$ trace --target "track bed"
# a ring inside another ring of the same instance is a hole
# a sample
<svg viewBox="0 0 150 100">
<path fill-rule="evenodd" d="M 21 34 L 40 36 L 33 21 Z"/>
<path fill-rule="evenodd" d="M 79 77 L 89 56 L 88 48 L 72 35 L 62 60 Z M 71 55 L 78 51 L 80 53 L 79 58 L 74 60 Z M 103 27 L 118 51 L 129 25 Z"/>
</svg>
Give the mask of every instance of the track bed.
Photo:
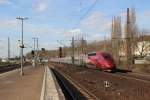
<svg viewBox="0 0 150 100">
<path fill-rule="evenodd" d="M 91 92 L 101 100 L 150 100 L 149 94 L 150 96 L 150 83 L 146 82 L 144 82 L 132 79 L 133 78 L 126 78 L 115 75 L 107 74 L 109 73 L 102 72 L 98 70 L 94 70 L 85 68 L 78 67 L 74 67 L 71 65 L 66 64 L 62 64 L 52 63 L 55 67 L 58 70 L 65 73 L 71 77 L 83 86 L 88 90 Z M 109 84 L 107 88 L 105 82 L 108 82 Z"/>
<path fill-rule="evenodd" d="M 0 66 L 0 74 L 3 73 L 14 70 L 18 68 L 20 68 L 20 64 L 13 64 L 15 65 L 2 66 Z M 24 66 L 30 65 L 30 63 L 25 63 Z"/>
</svg>

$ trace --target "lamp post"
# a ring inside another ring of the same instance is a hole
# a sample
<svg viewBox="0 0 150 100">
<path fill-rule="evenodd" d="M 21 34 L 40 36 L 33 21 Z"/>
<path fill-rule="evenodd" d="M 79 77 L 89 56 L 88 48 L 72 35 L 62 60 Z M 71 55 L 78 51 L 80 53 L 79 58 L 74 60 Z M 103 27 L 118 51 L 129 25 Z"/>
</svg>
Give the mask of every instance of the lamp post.
<svg viewBox="0 0 150 100">
<path fill-rule="evenodd" d="M 20 75 L 22 76 L 24 74 L 23 71 L 23 50 L 24 46 L 23 39 L 23 21 L 29 19 L 27 17 L 23 18 L 24 17 L 18 17 L 15 19 L 21 20 L 22 26 L 22 39 L 20 47 L 21 49 L 21 64 Z"/>
</svg>

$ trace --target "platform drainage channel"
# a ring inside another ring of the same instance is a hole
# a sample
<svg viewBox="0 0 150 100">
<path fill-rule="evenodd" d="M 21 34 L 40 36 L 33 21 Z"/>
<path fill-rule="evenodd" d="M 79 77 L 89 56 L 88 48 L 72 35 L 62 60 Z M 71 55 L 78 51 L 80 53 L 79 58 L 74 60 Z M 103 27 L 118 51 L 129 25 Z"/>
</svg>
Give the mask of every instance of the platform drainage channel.
<svg viewBox="0 0 150 100">
<path fill-rule="evenodd" d="M 62 92 L 63 92 L 66 99 L 67 100 L 87 100 L 87 98 L 81 93 L 80 92 L 77 88 L 70 83 L 65 77 L 62 76 L 64 75 L 62 75 L 55 70 L 53 68 L 52 71 L 54 74 L 58 82 L 58 83 L 60 86 L 62 90 Z"/>
</svg>

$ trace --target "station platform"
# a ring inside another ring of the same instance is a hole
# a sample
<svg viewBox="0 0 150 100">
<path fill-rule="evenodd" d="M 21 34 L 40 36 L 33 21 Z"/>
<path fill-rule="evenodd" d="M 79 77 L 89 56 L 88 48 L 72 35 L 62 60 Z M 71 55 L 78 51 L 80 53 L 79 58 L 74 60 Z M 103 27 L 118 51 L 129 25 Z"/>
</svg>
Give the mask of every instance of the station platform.
<svg viewBox="0 0 150 100">
<path fill-rule="evenodd" d="M 55 84 L 53 77 L 53 76 L 50 71 L 48 67 L 42 66 L 38 66 L 34 68 L 32 66 L 28 66 L 24 68 L 24 75 L 22 76 L 20 76 L 19 69 L 12 71 L 1 74 L 0 75 L 0 100 L 59 100 L 60 98 L 60 97 L 57 92 L 59 90 L 55 89 L 58 87 Z"/>
<path fill-rule="evenodd" d="M 51 70 L 52 69 L 50 68 L 54 66 L 48 66 L 50 67 L 46 66 L 45 68 L 45 72 L 43 80 L 42 91 L 41 92 L 41 96 L 40 100 L 65 100 L 64 94 L 63 93 L 59 85 L 58 84 L 56 79 L 54 75 Z"/>
</svg>

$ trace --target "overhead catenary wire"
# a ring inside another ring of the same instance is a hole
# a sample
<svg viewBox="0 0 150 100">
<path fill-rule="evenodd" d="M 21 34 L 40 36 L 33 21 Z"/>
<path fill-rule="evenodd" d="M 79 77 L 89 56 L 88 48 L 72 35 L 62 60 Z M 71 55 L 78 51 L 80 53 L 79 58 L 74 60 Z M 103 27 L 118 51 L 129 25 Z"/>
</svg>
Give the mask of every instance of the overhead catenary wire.
<svg viewBox="0 0 150 100">
<path fill-rule="evenodd" d="M 87 15 L 95 6 L 99 0 L 95 0 L 94 2 L 87 10 L 80 18 L 78 22 L 76 23 L 74 28 L 73 29 L 77 28 L 80 24 L 81 22 Z"/>
<path fill-rule="evenodd" d="M 79 20 L 72 29 L 72 30 L 77 28 L 80 24 L 81 22 L 87 15 L 95 6 L 97 4 L 98 0 L 95 0 L 94 2 L 87 10 L 80 18 Z M 72 60 L 74 60 L 74 40 L 75 42 L 74 37 L 73 35 L 72 39 L 72 43 L 71 44 L 73 49 L 72 50 Z M 59 41 L 57 40 L 58 43 L 62 45 L 64 45 Z M 74 65 L 74 61 L 72 61 L 73 63 Z M 81 3 L 80 4 L 81 6 Z"/>
<path fill-rule="evenodd" d="M 80 18 L 78 22 L 77 20 L 77 23 L 70 29 L 72 30 L 76 29 L 81 23 L 82 19 L 83 21 L 84 19 L 87 15 L 95 6 L 99 0 L 95 0 L 94 2 L 87 10 Z M 80 4 L 81 5 L 82 5 L 81 1 Z"/>
<path fill-rule="evenodd" d="M 26 48 L 27 47 L 32 49 L 34 48 L 30 45 L 29 44 L 28 42 L 24 40 L 24 44 Z M 18 40 L 11 37 L 11 41 L 12 40 L 16 42 L 21 42 L 21 40 Z"/>
<path fill-rule="evenodd" d="M 32 49 L 33 49 L 33 47 L 27 43 L 24 42 L 24 45 L 26 45 L 25 48 L 27 46 L 28 47 Z M 22 42 L 20 40 L 17 41 Z"/>
</svg>

